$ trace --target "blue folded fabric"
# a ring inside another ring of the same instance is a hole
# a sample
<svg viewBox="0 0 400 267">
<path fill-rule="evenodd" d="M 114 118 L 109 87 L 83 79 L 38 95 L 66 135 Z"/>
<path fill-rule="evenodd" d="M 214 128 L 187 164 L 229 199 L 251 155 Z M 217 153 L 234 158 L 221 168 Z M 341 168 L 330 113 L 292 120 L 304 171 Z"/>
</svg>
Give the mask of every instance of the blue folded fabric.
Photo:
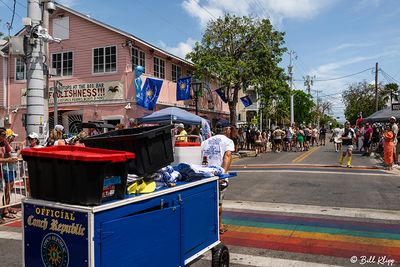
<svg viewBox="0 0 400 267">
<path fill-rule="evenodd" d="M 194 181 L 206 178 L 209 178 L 213 176 L 220 175 L 224 172 L 223 168 L 218 166 L 207 166 L 191 164 L 183 163 L 181 163 L 175 166 L 174 165 L 174 170 L 178 171 L 182 176 L 182 181 Z"/>
</svg>

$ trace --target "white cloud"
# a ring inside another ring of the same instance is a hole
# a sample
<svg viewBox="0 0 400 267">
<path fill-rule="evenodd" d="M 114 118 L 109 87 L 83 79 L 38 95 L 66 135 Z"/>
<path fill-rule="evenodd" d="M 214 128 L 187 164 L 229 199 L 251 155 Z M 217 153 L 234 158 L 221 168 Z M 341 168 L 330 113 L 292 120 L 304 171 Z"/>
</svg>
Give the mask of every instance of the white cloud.
<svg viewBox="0 0 400 267">
<path fill-rule="evenodd" d="M 164 42 L 159 40 L 161 48 L 173 54 L 182 58 L 185 58 L 186 54 L 192 51 L 196 41 L 194 39 L 190 38 L 189 38 L 184 42 L 182 42 L 178 43 L 176 47 L 173 47 L 169 46 Z"/>
<path fill-rule="evenodd" d="M 372 46 L 374 44 L 364 43 L 344 43 L 330 49 L 328 49 L 328 52 L 336 52 L 338 51 L 347 49 L 352 48 L 359 48 Z"/>
<path fill-rule="evenodd" d="M 272 0 L 259 0 L 255 1 L 239 0 L 209 0 L 204 4 L 200 3 L 200 0 L 185 0 L 181 3 L 183 8 L 189 15 L 198 19 L 201 27 L 205 26 L 209 20 L 217 18 L 225 13 L 229 13 L 241 16 L 245 16 L 256 15 L 263 18 L 269 18 L 274 25 L 281 24 L 282 20 L 287 18 L 302 19 L 309 19 L 318 15 L 322 10 L 336 1 L 337 0 L 321 0 L 317 1 L 311 0 L 286 0 L 282 1 Z"/>
</svg>

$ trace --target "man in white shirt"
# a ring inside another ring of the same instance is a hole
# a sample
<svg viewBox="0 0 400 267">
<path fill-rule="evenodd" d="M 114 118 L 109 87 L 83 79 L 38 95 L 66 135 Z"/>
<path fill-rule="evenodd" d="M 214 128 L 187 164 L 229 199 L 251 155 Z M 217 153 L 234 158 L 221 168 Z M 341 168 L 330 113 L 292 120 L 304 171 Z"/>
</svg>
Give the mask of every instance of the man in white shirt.
<svg viewBox="0 0 400 267">
<path fill-rule="evenodd" d="M 223 128 L 217 128 L 218 134 L 209 138 L 201 143 L 201 155 L 203 160 L 203 164 L 207 163 L 208 166 L 220 166 L 223 168 L 225 173 L 227 173 L 231 164 L 232 160 L 232 153 L 235 149 L 234 142 L 230 139 L 231 131 L 231 127 L 227 127 Z M 227 179 L 223 180 L 219 180 L 220 187 L 219 216 L 219 229 L 221 235 L 228 229 L 222 223 L 222 202 L 228 183 Z"/>
</svg>

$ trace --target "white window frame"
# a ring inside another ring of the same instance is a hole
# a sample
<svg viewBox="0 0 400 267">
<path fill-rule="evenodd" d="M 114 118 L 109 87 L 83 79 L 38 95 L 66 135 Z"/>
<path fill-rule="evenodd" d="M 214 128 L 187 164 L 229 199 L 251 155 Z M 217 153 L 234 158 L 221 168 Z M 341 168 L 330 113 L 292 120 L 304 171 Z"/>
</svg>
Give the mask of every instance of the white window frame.
<svg viewBox="0 0 400 267">
<path fill-rule="evenodd" d="M 16 57 L 15 60 L 15 66 L 14 70 L 15 70 L 14 80 L 17 81 L 26 81 L 27 67 L 26 63 L 22 60 L 24 59 L 20 57 Z M 22 61 L 24 64 L 23 63 L 24 70 L 23 79 L 17 79 L 17 65 L 18 61 Z"/>
<path fill-rule="evenodd" d="M 175 64 L 172 64 L 172 74 L 171 72 L 172 81 L 175 82 L 181 77 L 182 73 L 182 68 L 179 66 Z"/>
<path fill-rule="evenodd" d="M 153 62 L 154 76 L 161 79 L 165 79 L 165 60 L 162 59 L 158 57 L 153 57 Z M 161 66 L 162 65 L 164 66 Z"/>
<path fill-rule="evenodd" d="M 103 74 L 116 73 L 117 71 L 117 58 L 118 60 L 117 53 L 117 46 L 115 45 L 110 45 L 108 46 L 100 47 L 96 47 L 92 49 L 92 74 Z M 106 58 L 107 56 L 105 52 L 106 48 L 111 48 L 114 47 L 115 49 L 115 70 L 111 71 L 106 71 Z M 103 71 L 101 72 L 95 72 L 95 57 L 94 57 L 96 48 L 97 49 L 103 49 Z"/>
<path fill-rule="evenodd" d="M 57 73 L 58 76 L 63 77 L 69 77 L 73 76 L 74 68 L 74 55 L 73 51 L 62 51 L 64 52 L 52 53 L 51 56 L 51 67 L 55 69 L 53 65 L 53 56 L 56 55 L 61 54 L 61 69 L 59 74 Z M 64 75 L 64 57 L 71 52 L 71 60 L 72 64 L 71 69 L 71 74 Z"/>
<path fill-rule="evenodd" d="M 143 67 L 146 71 L 146 63 L 145 61 L 146 55 L 144 51 L 138 48 L 134 47 L 133 46 L 131 51 L 132 59 L 131 57 L 132 65 L 132 69 L 134 72 L 135 67 L 139 65 Z"/>
</svg>

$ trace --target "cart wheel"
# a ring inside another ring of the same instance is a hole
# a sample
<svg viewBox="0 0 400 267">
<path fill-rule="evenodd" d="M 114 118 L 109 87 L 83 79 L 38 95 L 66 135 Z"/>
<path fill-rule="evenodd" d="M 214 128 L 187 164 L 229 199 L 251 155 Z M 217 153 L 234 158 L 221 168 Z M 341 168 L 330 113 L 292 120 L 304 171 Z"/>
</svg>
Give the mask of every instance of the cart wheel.
<svg viewBox="0 0 400 267">
<path fill-rule="evenodd" d="M 212 267 L 229 267 L 229 259 L 230 261 L 229 251 L 227 247 L 225 245 L 221 244 L 212 250 Z"/>
</svg>

